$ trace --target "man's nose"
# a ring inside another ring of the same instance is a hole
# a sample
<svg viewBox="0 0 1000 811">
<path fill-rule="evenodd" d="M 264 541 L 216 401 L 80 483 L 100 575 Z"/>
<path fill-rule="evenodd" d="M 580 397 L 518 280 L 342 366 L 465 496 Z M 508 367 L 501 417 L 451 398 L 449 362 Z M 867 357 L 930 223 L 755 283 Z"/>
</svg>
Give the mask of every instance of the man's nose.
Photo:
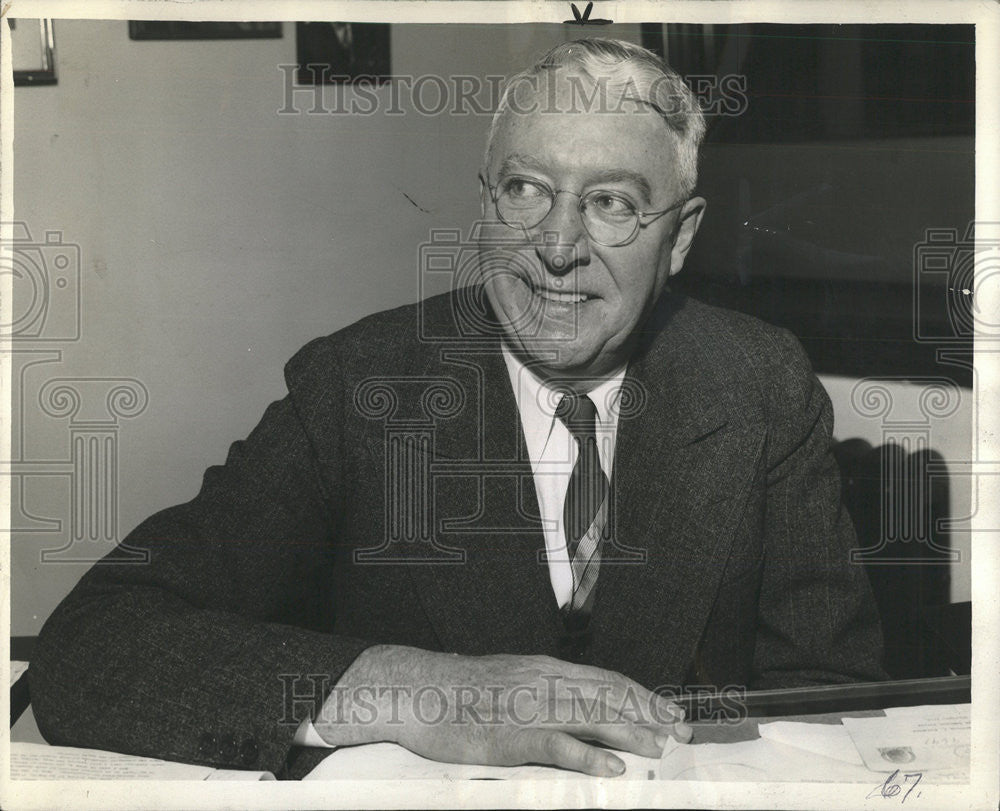
<svg viewBox="0 0 1000 811">
<path fill-rule="evenodd" d="M 558 193 L 555 198 L 551 209 L 546 217 L 536 228 L 535 250 L 548 272 L 558 276 L 567 274 L 578 265 L 589 262 L 588 234 L 584 225 L 579 205 L 579 197 L 569 193 Z"/>
</svg>

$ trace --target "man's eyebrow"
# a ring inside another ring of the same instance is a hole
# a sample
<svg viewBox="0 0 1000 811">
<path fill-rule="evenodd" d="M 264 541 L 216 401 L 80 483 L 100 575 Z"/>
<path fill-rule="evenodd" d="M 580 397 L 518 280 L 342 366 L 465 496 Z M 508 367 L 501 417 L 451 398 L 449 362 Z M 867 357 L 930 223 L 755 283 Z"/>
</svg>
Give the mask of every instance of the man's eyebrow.
<svg viewBox="0 0 1000 811">
<path fill-rule="evenodd" d="M 651 199 L 651 185 L 644 175 L 630 170 L 621 170 L 609 170 L 597 173 L 591 182 L 594 183 L 626 183 L 634 185 L 641 193 L 646 204 L 649 204 Z"/>
<path fill-rule="evenodd" d="M 644 199 L 645 204 L 650 204 L 652 191 L 650 183 L 646 177 L 640 173 L 625 169 L 613 169 L 597 172 L 589 178 L 587 186 L 604 183 L 627 183 L 636 187 Z M 532 171 L 542 174 L 546 174 L 546 167 L 542 161 L 528 154 L 522 153 L 512 153 L 503 160 L 497 173 L 500 177 L 520 171 Z"/>
<path fill-rule="evenodd" d="M 502 176 L 506 174 L 515 173 L 519 170 L 528 170 L 535 171 L 541 174 L 545 173 L 544 165 L 542 161 L 528 154 L 522 153 L 512 153 L 503 160 L 498 171 L 499 175 Z"/>
</svg>

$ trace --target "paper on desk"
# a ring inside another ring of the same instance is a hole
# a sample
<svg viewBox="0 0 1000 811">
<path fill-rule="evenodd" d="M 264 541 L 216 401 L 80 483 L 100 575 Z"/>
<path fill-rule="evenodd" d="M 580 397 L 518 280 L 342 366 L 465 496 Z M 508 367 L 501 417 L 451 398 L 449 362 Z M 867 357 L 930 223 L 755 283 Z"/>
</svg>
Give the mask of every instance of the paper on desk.
<svg viewBox="0 0 1000 811">
<path fill-rule="evenodd" d="M 964 720 L 968 724 L 971 719 L 971 704 L 960 704 L 928 705 L 887 708 L 883 711 L 887 717 L 918 717 L 922 719 L 949 719 Z"/>
<path fill-rule="evenodd" d="M 840 724 L 777 721 L 768 723 L 760 723 L 758 728 L 760 737 L 766 740 L 795 747 L 799 749 L 858 766 L 865 766 L 847 729 Z"/>
<path fill-rule="evenodd" d="M 275 780 L 274 775 L 269 772 L 252 772 L 215 769 L 211 767 L 185 764 L 99 750 L 53 746 L 42 744 L 12 742 L 10 748 L 11 780 L 207 780 L 212 779 L 235 780 Z"/>
<path fill-rule="evenodd" d="M 29 663 L 25 661 L 16 661 L 12 660 L 10 663 L 10 684 L 13 686 L 28 668 Z"/>
<path fill-rule="evenodd" d="M 952 705 L 922 709 L 923 713 L 914 708 L 905 708 L 881 718 L 844 718 L 843 722 L 866 765 L 874 771 L 891 772 L 897 769 L 913 772 L 943 769 L 950 770 L 969 770 L 971 736 L 971 714 L 969 705 Z"/>
<path fill-rule="evenodd" d="M 338 748 L 317 765 L 304 779 L 309 780 L 359 779 L 366 780 L 428 779 L 473 780 L 563 779 L 586 779 L 588 775 L 546 766 L 522 766 L 510 767 L 444 763 L 424 758 L 392 742 Z M 656 779 L 659 761 L 622 752 L 613 752 L 626 763 L 626 773 L 620 779 Z"/>
<path fill-rule="evenodd" d="M 831 757 L 764 737 L 755 740 L 725 744 L 696 744 L 679 746 L 661 760 L 659 775 L 661 779 L 676 780 L 784 782 L 829 782 L 870 783 L 875 775 L 857 761 L 856 752 L 851 760 Z M 841 748 L 824 732 L 810 736 L 810 744 L 832 752 Z M 780 737 L 789 731 L 780 730 L 771 734 Z M 801 732 L 790 736 L 803 740 Z"/>
</svg>

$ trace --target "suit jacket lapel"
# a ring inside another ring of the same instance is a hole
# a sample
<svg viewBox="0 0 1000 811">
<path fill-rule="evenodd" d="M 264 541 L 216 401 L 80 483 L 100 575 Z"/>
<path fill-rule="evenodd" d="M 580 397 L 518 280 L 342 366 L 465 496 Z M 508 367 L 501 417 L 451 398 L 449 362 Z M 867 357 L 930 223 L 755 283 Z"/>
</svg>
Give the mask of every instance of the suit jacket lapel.
<svg viewBox="0 0 1000 811">
<path fill-rule="evenodd" d="M 538 653 L 551 651 L 561 627 L 543 555 L 545 547 L 534 485 L 519 416 L 498 340 L 472 347 L 441 350 L 435 374 L 455 377 L 461 381 L 466 400 L 456 417 L 437 422 L 432 463 L 434 483 L 434 519 L 439 543 L 463 554 L 461 563 L 410 567 L 424 607 L 445 650 L 473 654 L 493 652 Z"/>
<path fill-rule="evenodd" d="M 726 375 L 717 362 L 702 357 L 697 329 L 668 316 L 652 342 L 630 365 L 624 394 L 637 405 L 630 412 L 623 406 L 619 425 L 613 476 L 613 544 L 602 560 L 593 618 L 593 659 L 596 664 L 621 671 L 650 687 L 683 682 L 714 601 L 744 498 L 755 471 L 762 446 L 762 435 L 745 424 L 742 415 L 726 408 Z"/>
</svg>

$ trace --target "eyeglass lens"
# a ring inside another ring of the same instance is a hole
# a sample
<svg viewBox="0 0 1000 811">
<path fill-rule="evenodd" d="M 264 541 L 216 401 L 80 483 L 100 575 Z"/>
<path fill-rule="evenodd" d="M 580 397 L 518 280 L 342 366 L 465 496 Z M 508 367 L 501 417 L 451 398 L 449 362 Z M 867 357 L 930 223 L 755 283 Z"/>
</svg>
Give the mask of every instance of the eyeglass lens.
<svg viewBox="0 0 1000 811">
<path fill-rule="evenodd" d="M 622 195 L 610 191 L 594 190 L 581 197 L 579 207 L 584 225 L 589 234 L 596 242 L 609 246 L 619 245 L 631 239 L 638 227 L 639 217 L 634 205 Z M 548 215 L 554 203 L 555 193 L 543 184 L 519 178 L 511 178 L 502 182 L 497 190 L 496 205 L 501 220 L 514 227 L 533 228 L 542 222 Z"/>
</svg>

